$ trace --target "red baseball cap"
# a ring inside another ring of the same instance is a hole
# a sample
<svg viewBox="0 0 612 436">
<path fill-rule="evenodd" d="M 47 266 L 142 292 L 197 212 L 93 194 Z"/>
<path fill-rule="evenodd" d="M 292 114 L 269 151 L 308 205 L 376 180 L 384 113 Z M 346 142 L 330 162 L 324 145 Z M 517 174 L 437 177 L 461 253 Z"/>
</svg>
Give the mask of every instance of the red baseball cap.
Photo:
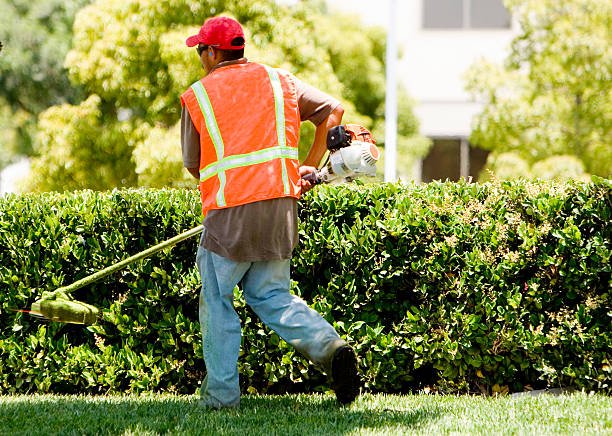
<svg viewBox="0 0 612 436">
<path fill-rule="evenodd" d="M 222 50 L 236 50 L 244 48 L 245 42 L 243 29 L 239 22 L 229 17 L 220 16 L 207 19 L 202 26 L 198 34 L 187 38 L 186 43 L 188 47 L 193 47 L 199 44 L 209 45 Z M 236 41 L 235 38 L 242 38 Z M 232 45 L 233 41 L 236 45 Z"/>
</svg>

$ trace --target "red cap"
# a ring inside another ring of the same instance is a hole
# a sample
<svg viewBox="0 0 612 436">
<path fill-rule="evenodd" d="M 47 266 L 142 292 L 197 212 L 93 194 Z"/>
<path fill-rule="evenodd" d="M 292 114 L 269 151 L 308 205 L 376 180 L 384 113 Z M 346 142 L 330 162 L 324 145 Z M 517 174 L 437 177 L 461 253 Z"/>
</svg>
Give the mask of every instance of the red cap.
<svg viewBox="0 0 612 436">
<path fill-rule="evenodd" d="M 186 43 L 188 47 L 193 47 L 199 44 L 209 45 L 222 50 L 236 50 L 244 48 L 244 33 L 240 23 L 235 20 L 228 17 L 221 16 L 207 19 L 202 26 L 198 34 L 187 38 Z M 232 41 L 236 38 L 242 38 L 239 45 L 232 45 Z"/>
</svg>

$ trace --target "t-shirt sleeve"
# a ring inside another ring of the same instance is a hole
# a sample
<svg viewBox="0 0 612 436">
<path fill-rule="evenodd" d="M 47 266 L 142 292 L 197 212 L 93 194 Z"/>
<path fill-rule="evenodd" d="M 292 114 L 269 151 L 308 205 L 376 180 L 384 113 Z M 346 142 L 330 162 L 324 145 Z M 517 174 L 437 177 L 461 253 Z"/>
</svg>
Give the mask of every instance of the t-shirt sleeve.
<svg viewBox="0 0 612 436">
<path fill-rule="evenodd" d="M 317 126 L 323 122 L 340 103 L 338 100 L 310 85 L 309 85 L 294 77 L 300 117 L 302 121 L 310 121 Z"/>
<path fill-rule="evenodd" d="M 181 113 L 181 140 L 183 163 L 185 168 L 198 168 L 200 161 L 200 136 L 192 121 L 188 110 L 183 105 Z"/>
</svg>

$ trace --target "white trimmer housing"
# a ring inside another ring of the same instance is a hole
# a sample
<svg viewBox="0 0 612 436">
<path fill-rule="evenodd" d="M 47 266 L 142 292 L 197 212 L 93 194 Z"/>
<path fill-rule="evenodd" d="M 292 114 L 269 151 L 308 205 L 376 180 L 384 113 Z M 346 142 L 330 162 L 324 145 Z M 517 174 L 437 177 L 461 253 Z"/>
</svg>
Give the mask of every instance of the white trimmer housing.
<svg viewBox="0 0 612 436">
<path fill-rule="evenodd" d="M 379 157 L 379 152 L 375 144 L 358 141 L 353 141 L 350 146 L 338 149 L 330 154 L 328 163 L 324 167 L 319 170 L 318 174 L 323 182 L 328 183 L 337 179 L 355 178 L 361 176 L 376 176 L 376 163 Z"/>
</svg>

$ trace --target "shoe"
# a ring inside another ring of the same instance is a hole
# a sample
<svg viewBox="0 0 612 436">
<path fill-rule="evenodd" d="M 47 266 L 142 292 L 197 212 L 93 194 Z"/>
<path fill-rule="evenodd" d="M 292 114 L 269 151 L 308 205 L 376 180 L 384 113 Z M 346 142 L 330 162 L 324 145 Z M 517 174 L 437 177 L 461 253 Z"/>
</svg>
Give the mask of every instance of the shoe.
<svg viewBox="0 0 612 436">
<path fill-rule="evenodd" d="M 332 385 L 339 403 L 344 405 L 349 404 L 354 401 L 359 394 L 360 385 L 361 381 L 357 369 L 357 359 L 354 350 L 347 345 L 343 345 L 336 350 L 332 362 Z"/>
</svg>

